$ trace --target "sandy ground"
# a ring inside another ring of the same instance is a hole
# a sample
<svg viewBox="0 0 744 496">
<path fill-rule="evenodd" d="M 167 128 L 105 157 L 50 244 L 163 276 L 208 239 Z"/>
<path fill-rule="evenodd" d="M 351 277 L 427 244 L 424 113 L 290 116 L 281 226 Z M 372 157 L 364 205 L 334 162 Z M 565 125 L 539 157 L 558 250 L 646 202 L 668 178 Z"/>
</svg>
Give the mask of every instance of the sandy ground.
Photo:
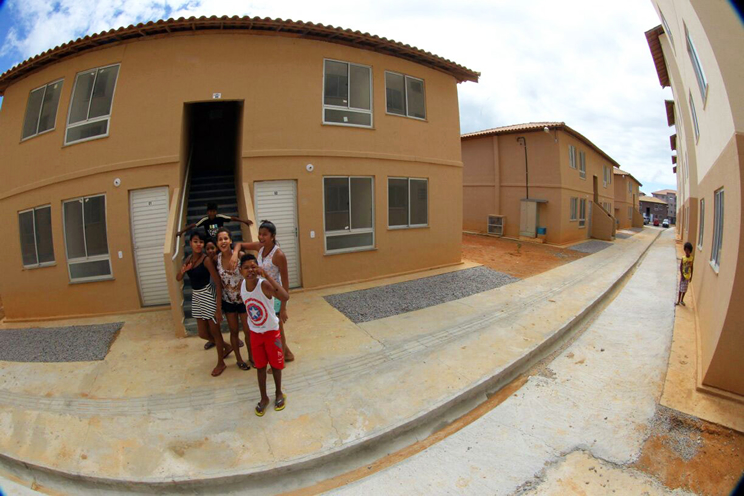
<svg viewBox="0 0 744 496">
<path fill-rule="evenodd" d="M 547 245 L 527 242 L 521 243 L 517 241 L 501 238 L 468 234 L 463 234 L 462 243 L 462 256 L 463 260 L 479 263 L 498 271 L 523 279 L 552 269 L 559 266 L 587 256 L 587 254 Z"/>
</svg>

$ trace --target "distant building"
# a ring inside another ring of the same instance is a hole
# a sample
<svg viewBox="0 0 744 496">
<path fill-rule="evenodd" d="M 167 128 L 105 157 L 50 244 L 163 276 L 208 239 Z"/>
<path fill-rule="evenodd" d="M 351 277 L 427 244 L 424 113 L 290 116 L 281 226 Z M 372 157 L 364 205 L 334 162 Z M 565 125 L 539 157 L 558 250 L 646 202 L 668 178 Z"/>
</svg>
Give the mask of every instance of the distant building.
<svg viewBox="0 0 744 496">
<path fill-rule="evenodd" d="M 613 172 L 619 165 L 603 151 L 582 135 L 562 122 L 538 122 L 501 127 L 462 135 L 463 179 L 463 227 L 466 231 L 489 232 L 513 238 L 542 238 L 548 243 L 563 244 L 590 238 L 611 240 L 615 234 Z"/>
<path fill-rule="evenodd" d="M 667 202 L 661 199 L 651 196 L 643 196 L 639 198 L 639 208 L 641 214 L 652 222 L 657 219 L 661 222 L 665 218 L 667 218 L 668 208 Z"/>
<path fill-rule="evenodd" d="M 698 330 L 698 388 L 721 395 L 744 394 L 744 306 L 740 303 L 744 297 L 744 252 L 741 243 L 744 238 L 742 193 L 744 184 L 744 59 L 744 28 L 732 2 L 697 0 L 659 0 L 652 3 L 662 21 L 660 25 L 648 31 L 646 35 L 661 86 L 671 88 L 675 99 L 666 102 L 667 123 L 676 129 L 670 140 L 677 177 L 677 228 L 682 240 L 692 242 L 696 260 L 691 289 L 696 302 Z"/>
<path fill-rule="evenodd" d="M 672 224 L 676 224 L 677 209 L 676 190 L 665 189 L 651 193 L 655 197 L 661 199 L 667 202 L 668 206 L 668 210 L 667 217 Z"/>
<path fill-rule="evenodd" d="M 614 169 L 614 208 L 616 223 L 618 229 L 626 229 L 632 227 L 643 227 L 643 220 L 639 208 L 639 199 L 641 195 L 638 188 L 643 185 L 629 173 L 619 169 Z"/>
</svg>

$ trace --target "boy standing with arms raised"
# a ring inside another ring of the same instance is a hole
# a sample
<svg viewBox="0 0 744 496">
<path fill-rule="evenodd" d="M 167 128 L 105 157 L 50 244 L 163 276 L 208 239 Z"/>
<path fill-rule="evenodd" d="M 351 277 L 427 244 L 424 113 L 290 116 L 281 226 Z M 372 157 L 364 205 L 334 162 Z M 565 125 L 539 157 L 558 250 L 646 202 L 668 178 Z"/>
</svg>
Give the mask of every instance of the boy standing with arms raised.
<svg viewBox="0 0 744 496">
<path fill-rule="evenodd" d="M 274 311 L 273 297 L 285 303 L 289 298 L 287 291 L 262 269 L 258 266 L 256 257 L 250 253 L 241 258 L 240 272 L 244 279 L 241 285 L 241 297 L 245 305 L 250 329 L 250 342 L 258 380 L 261 398 L 255 409 L 256 416 L 262 417 L 270 401 L 266 392 L 267 364 L 271 364 L 276 390 L 274 410 L 280 411 L 285 407 L 286 396 L 281 389 L 281 378 L 284 365 L 284 358 L 278 317 Z"/>
</svg>

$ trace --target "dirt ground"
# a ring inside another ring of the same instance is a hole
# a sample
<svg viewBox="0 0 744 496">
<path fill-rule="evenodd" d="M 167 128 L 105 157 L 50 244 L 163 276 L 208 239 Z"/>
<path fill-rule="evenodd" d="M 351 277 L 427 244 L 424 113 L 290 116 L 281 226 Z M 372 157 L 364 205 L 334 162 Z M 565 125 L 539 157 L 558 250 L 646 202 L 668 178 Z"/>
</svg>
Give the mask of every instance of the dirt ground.
<svg viewBox="0 0 744 496">
<path fill-rule="evenodd" d="M 462 243 L 462 259 L 469 261 L 479 263 L 495 270 L 523 279 L 549 270 L 559 266 L 587 256 L 587 254 L 571 250 L 541 244 L 525 242 L 521 243 L 517 241 L 494 237 L 469 234 L 463 234 Z"/>
<path fill-rule="evenodd" d="M 650 436 L 645 443 L 640 457 L 633 467 L 654 477 L 670 489 L 682 488 L 701 495 L 730 495 L 744 472 L 744 434 L 681 413 L 660 405 L 652 423 Z"/>
</svg>

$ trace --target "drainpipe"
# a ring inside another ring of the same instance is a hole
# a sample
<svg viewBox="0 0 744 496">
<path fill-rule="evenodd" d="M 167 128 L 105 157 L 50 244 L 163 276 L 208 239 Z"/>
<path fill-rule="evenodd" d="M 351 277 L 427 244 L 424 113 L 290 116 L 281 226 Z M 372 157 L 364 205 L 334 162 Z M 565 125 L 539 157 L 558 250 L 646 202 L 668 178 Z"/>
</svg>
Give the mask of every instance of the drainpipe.
<svg viewBox="0 0 744 496">
<path fill-rule="evenodd" d="M 529 199 L 529 185 L 528 164 L 527 147 L 526 138 L 521 136 L 516 138 L 519 143 L 524 147 L 525 157 L 525 165 L 526 185 L 526 199 Z"/>
</svg>

